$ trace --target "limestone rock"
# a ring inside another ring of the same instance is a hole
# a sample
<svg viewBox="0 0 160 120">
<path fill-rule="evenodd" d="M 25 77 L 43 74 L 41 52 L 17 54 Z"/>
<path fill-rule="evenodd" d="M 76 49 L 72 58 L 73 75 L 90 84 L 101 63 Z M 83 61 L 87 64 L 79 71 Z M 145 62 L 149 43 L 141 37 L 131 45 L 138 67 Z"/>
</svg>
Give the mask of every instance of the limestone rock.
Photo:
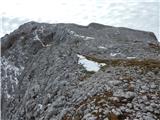
<svg viewBox="0 0 160 120">
<path fill-rule="evenodd" d="M 87 26 L 82 26 L 74 24 L 53 24 L 30 22 L 21 26 L 10 34 L 1 38 L 1 48 L 2 52 L 1 61 L 2 102 L 2 120 L 53 120 L 83 119 L 83 118 L 103 120 L 112 118 L 118 120 L 129 119 L 160 119 L 160 100 L 160 78 L 159 74 L 160 68 L 160 48 L 157 40 L 153 33 L 125 28 L 108 26 L 95 23 L 92 23 Z M 79 64 L 79 59 L 77 55 L 82 55 L 87 59 L 101 64 L 99 71 L 87 71 L 83 65 L 84 64 Z M 145 110 L 140 108 L 146 108 L 149 113 L 145 113 Z M 129 87 L 134 86 L 131 92 Z M 108 99 L 116 97 L 117 100 Z M 148 103 L 153 103 L 149 106 L 145 105 Z M 147 99 L 143 98 L 147 95 Z"/>
</svg>

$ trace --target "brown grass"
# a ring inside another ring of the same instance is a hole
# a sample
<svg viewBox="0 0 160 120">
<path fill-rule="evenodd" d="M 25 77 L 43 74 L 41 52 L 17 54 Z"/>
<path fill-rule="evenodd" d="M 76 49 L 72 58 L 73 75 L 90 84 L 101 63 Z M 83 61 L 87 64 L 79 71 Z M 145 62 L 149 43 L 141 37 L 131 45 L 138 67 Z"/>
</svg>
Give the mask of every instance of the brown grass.
<svg viewBox="0 0 160 120">
<path fill-rule="evenodd" d="M 83 71 L 84 75 L 80 76 L 79 80 L 81 81 L 85 80 L 90 77 L 96 72 L 92 71 L 89 71 L 85 70 Z"/>
<path fill-rule="evenodd" d="M 92 55 L 92 56 L 90 55 L 89 57 L 88 55 L 84 57 L 88 58 L 87 59 L 98 62 L 99 63 L 106 63 L 106 65 L 102 67 L 102 69 L 103 71 L 106 67 L 111 66 L 122 66 L 126 67 L 131 66 L 131 67 L 138 66 L 142 69 L 145 70 L 152 70 L 156 68 L 157 70 L 157 68 L 160 69 L 160 60 L 152 59 L 140 59 L 142 60 L 138 59 L 102 59 L 96 58 L 96 57 Z"/>
</svg>

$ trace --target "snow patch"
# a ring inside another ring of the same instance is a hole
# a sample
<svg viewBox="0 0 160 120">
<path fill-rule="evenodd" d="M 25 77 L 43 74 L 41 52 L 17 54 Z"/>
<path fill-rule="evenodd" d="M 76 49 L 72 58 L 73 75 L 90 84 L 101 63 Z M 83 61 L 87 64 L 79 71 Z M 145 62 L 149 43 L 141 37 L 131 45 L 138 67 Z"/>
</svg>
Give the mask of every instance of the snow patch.
<svg viewBox="0 0 160 120">
<path fill-rule="evenodd" d="M 33 40 L 38 41 L 40 42 L 43 47 L 45 47 L 52 46 L 48 44 L 46 45 L 42 42 L 37 33 L 38 31 L 42 33 L 43 33 L 44 29 L 42 26 L 40 30 L 36 30 L 34 33 L 35 36 L 34 36 Z"/>
<path fill-rule="evenodd" d="M 97 72 L 101 67 L 107 65 L 104 63 L 100 63 L 93 61 L 89 60 L 85 57 L 81 55 L 76 55 L 80 58 L 79 59 L 78 63 L 83 65 L 86 70 L 89 71 L 93 71 Z"/>
<path fill-rule="evenodd" d="M 136 57 L 127 57 L 127 59 L 136 59 Z"/>
<path fill-rule="evenodd" d="M 110 53 L 110 56 L 114 57 L 121 54 L 122 53 Z"/>
<path fill-rule="evenodd" d="M 8 92 L 6 93 L 7 97 L 7 98 L 11 98 L 11 96 L 12 95 L 8 94 Z"/>
<path fill-rule="evenodd" d="M 38 104 L 39 109 L 43 110 L 42 109 L 43 105 L 42 104 Z"/>
<path fill-rule="evenodd" d="M 17 67 L 5 58 L 3 57 L 1 57 L 1 63 L 2 67 L 1 65 L 2 69 L 3 67 L 4 73 L 2 77 L 2 80 L 5 80 L 9 78 L 9 79 L 11 82 L 16 84 L 17 86 L 18 82 L 18 79 L 17 78 L 21 73 L 24 68 L 24 67 L 21 66 L 20 68 Z"/>
<path fill-rule="evenodd" d="M 43 47 L 45 47 L 44 43 L 41 41 L 37 33 L 36 32 L 34 39 L 32 40 L 39 41 Z"/>
<path fill-rule="evenodd" d="M 88 37 L 86 36 L 85 40 L 89 40 L 94 39 L 96 38 L 90 37 Z"/>
<path fill-rule="evenodd" d="M 88 36 L 86 36 L 80 35 L 73 31 L 69 30 L 67 31 L 72 35 L 76 37 L 81 38 L 85 40 L 91 40 L 95 39 L 95 38 Z"/>
<path fill-rule="evenodd" d="M 15 91 L 15 87 L 18 83 L 19 82 L 17 78 L 21 73 L 23 71 L 24 67 L 20 66 L 20 68 L 17 67 L 11 62 L 6 58 L 4 57 L 0 57 L 1 61 L 1 73 L 2 71 L 1 76 L 2 74 L 1 79 L 0 83 L 1 82 L 2 84 L 2 80 L 5 87 L 3 89 L 5 94 L 8 99 L 12 97 L 12 93 Z M 8 89 L 8 84 L 11 84 L 11 87 L 9 88 Z M 8 92 L 10 88 L 10 90 L 12 91 Z"/>
<path fill-rule="evenodd" d="M 100 46 L 97 48 L 102 49 L 107 49 L 107 48 L 103 46 Z"/>
</svg>

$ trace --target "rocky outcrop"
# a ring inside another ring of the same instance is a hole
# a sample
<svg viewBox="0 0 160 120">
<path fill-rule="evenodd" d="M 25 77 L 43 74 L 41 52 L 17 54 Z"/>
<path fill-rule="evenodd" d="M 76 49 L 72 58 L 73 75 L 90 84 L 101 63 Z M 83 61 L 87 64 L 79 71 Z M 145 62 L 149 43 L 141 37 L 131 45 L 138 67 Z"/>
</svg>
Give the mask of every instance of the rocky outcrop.
<svg viewBox="0 0 160 120">
<path fill-rule="evenodd" d="M 2 91 L 1 96 L 2 120 L 125 120 L 141 119 L 146 120 L 156 120 L 160 119 L 160 47 L 158 42 L 153 33 L 118 27 L 107 26 L 95 23 L 92 23 L 87 26 L 83 26 L 72 24 L 51 24 L 30 22 L 21 26 L 12 33 L 1 38 L 1 49 L 2 53 L 1 60 L 1 78 Z M 85 63 L 87 63 L 88 67 L 93 67 L 95 62 L 99 69 L 87 69 Z"/>
</svg>

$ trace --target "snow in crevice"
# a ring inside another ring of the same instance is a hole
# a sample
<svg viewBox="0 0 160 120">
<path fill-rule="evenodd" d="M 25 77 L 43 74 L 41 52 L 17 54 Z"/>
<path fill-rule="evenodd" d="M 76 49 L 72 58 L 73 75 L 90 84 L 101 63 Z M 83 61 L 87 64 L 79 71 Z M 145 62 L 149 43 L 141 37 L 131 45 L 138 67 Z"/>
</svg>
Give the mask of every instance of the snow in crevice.
<svg viewBox="0 0 160 120">
<path fill-rule="evenodd" d="M 44 44 L 40 39 L 37 33 L 37 31 L 35 31 L 34 34 L 35 35 L 33 40 L 38 41 L 39 41 L 44 48 L 45 45 Z"/>
<path fill-rule="evenodd" d="M 11 80 L 11 82 L 13 82 L 17 84 L 18 84 L 18 82 L 17 78 L 21 73 L 24 68 L 24 67 L 21 66 L 20 68 L 16 67 L 14 64 L 9 61 L 4 57 L 1 57 L 1 66 L 3 70 L 4 71 L 2 76 L 2 80 L 6 80 L 7 79 Z"/>
<path fill-rule="evenodd" d="M 12 92 L 12 94 L 15 90 L 15 86 L 17 86 L 19 82 L 17 78 L 19 77 L 22 72 L 24 68 L 23 66 L 17 67 L 11 62 L 6 58 L 5 57 L 1 57 L 0 60 L 1 58 L 1 84 L 3 81 L 4 86 L 3 84 L 4 88 L 3 88 L 5 95 L 6 93 L 7 98 L 11 98 L 11 94 L 8 92 L 9 88 Z M 10 87 L 8 86 L 10 83 Z"/>
<path fill-rule="evenodd" d="M 75 37 L 80 38 L 82 38 L 84 40 L 92 40 L 96 38 L 94 38 L 89 36 L 85 36 L 77 34 L 76 32 L 68 29 L 68 32 Z"/>
<path fill-rule="evenodd" d="M 7 91 L 6 94 L 7 98 L 11 98 L 11 96 Z"/>
<path fill-rule="evenodd" d="M 100 63 L 90 60 L 89 60 L 84 56 L 80 55 L 76 55 L 80 58 L 79 59 L 78 63 L 83 65 L 84 68 L 88 71 L 95 71 L 95 72 L 99 71 L 101 67 L 107 65 L 104 63 Z"/>
<path fill-rule="evenodd" d="M 127 57 L 127 59 L 136 59 L 136 57 Z"/>
<path fill-rule="evenodd" d="M 121 53 L 110 53 L 110 56 L 114 57 L 118 55 L 121 55 Z"/>
<path fill-rule="evenodd" d="M 108 49 L 106 47 L 102 46 L 98 46 L 99 49 L 105 49 L 103 50 Z"/>
<path fill-rule="evenodd" d="M 8 92 L 8 88 L 7 84 L 3 85 L 6 86 L 4 88 L 4 92 L 6 96 L 8 99 L 12 97 Z"/>
<path fill-rule="evenodd" d="M 34 36 L 33 40 L 35 41 L 39 41 L 43 47 L 47 47 L 52 45 L 49 44 L 45 45 L 41 40 L 39 37 L 38 32 L 43 33 L 44 31 L 44 27 L 42 25 L 41 28 L 39 30 L 35 30 L 33 34 L 34 34 Z"/>
<path fill-rule="evenodd" d="M 38 104 L 39 109 L 42 110 L 43 106 L 42 104 Z"/>
</svg>

